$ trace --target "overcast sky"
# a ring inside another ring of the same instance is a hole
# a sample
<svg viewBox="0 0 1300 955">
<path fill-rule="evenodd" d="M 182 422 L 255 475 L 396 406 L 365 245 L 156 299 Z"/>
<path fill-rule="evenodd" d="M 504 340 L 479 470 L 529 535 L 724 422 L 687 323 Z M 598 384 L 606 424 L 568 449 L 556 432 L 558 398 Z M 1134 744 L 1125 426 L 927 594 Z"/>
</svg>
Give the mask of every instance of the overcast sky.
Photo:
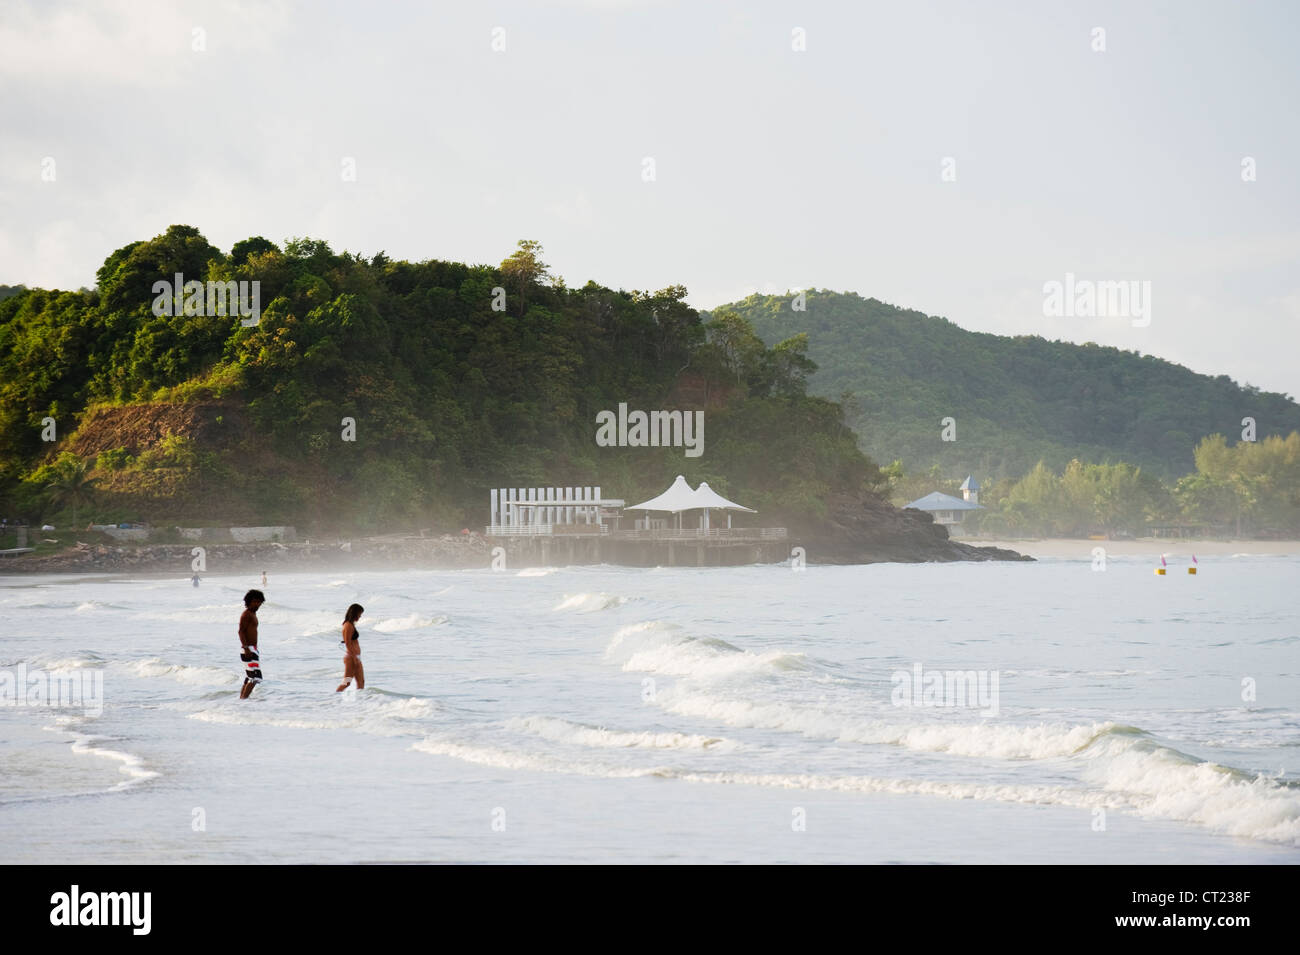
<svg viewBox="0 0 1300 955">
<path fill-rule="evenodd" d="M 687 285 L 692 304 L 705 309 L 748 294 L 816 286 L 849 291 L 948 318 L 968 329 L 1114 344 L 1300 396 L 1300 56 L 1300 4 L 1289 2 L 958 3 L 374 2 L 0 3 L 0 283 L 70 288 L 94 284 L 94 271 L 113 249 L 186 222 L 224 249 L 246 236 L 323 238 L 339 251 L 498 264 L 522 237 L 542 241 L 547 262 L 573 287 L 590 279 L 631 290 Z M 1043 284 L 1066 277 L 1151 282 L 1151 324 L 1136 328 L 1128 318 L 1045 317 Z M 345 156 L 355 161 L 356 181 L 343 181 Z M 1243 181 L 1244 158 L 1253 159 L 1256 181 Z"/>
</svg>

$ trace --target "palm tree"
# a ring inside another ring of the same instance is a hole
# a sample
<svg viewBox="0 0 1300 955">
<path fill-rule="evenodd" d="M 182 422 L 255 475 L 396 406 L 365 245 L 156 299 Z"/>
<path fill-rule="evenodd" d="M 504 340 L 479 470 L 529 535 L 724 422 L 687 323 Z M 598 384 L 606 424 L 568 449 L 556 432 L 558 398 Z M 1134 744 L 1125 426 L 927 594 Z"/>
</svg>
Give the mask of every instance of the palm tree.
<svg viewBox="0 0 1300 955">
<path fill-rule="evenodd" d="M 76 458 L 60 462 L 59 477 L 47 485 L 46 490 L 51 492 L 51 501 L 58 505 L 71 505 L 73 511 L 72 522 L 74 530 L 78 527 L 77 514 L 77 505 L 93 503 L 96 479 L 89 476 L 91 467 L 88 459 Z"/>
</svg>

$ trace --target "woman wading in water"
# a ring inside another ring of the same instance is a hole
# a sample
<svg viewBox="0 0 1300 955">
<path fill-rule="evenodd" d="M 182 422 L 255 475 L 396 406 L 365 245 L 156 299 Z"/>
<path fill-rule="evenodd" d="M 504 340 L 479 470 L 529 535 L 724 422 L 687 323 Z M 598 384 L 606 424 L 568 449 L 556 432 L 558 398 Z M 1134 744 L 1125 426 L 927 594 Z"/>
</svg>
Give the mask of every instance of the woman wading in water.
<svg viewBox="0 0 1300 955">
<path fill-rule="evenodd" d="M 345 650 L 344 664 L 345 668 L 344 681 L 336 690 L 340 692 L 346 690 L 355 676 L 357 689 L 363 689 L 365 684 L 356 622 L 362 614 L 364 609 L 361 605 L 354 603 L 347 609 L 342 627 L 342 644 Z"/>
</svg>

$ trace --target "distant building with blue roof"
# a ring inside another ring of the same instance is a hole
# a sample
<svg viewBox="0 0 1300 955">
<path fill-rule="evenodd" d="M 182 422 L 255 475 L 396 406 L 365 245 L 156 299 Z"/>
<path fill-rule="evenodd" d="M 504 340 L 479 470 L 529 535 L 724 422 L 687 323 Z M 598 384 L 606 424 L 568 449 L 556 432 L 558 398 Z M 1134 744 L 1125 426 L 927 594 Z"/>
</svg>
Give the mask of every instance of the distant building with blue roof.
<svg viewBox="0 0 1300 955">
<path fill-rule="evenodd" d="M 961 523 L 965 512 L 982 509 L 978 502 L 979 484 L 969 474 L 960 487 L 963 497 L 957 498 L 937 491 L 909 503 L 905 507 L 930 513 L 937 524 L 948 526 L 950 536 L 959 536 Z"/>
</svg>

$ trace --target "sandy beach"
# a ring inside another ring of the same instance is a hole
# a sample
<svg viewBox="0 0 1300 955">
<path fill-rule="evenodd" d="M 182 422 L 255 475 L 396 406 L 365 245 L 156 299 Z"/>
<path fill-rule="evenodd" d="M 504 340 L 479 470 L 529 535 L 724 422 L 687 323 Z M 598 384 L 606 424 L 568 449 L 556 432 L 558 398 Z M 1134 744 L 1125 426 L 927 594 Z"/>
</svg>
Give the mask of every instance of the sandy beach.
<svg viewBox="0 0 1300 955">
<path fill-rule="evenodd" d="M 1208 556 L 1230 557 L 1236 555 L 1263 556 L 1300 555 L 1300 541 L 1254 540 L 1206 540 L 1155 538 L 1124 540 L 1061 539 L 1001 540 L 959 538 L 963 541 L 981 546 L 993 546 L 1010 549 L 1036 558 L 1090 558 L 1094 547 L 1103 547 L 1109 556 L 1191 557 L 1194 553 L 1199 559 Z"/>
</svg>

